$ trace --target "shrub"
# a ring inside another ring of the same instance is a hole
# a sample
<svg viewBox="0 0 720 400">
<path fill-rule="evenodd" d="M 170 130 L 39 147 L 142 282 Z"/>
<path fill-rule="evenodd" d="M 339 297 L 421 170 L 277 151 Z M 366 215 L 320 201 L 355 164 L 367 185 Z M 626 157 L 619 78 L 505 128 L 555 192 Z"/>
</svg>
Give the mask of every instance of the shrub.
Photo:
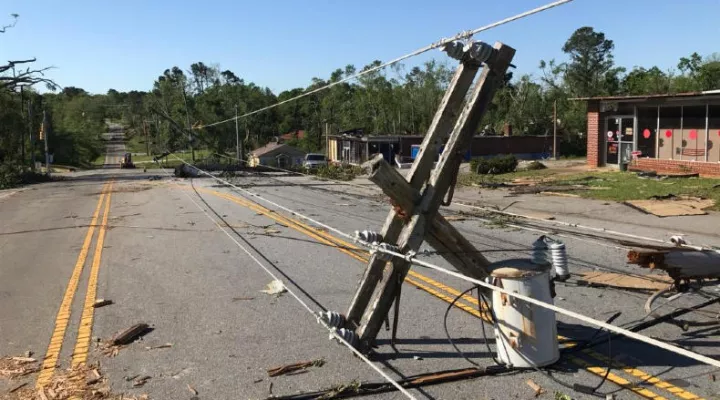
<svg viewBox="0 0 720 400">
<path fill-rule="evenodd" d="M 352 180 L 357 176 L 363 173 L 362 167 L 345 164 L 331 164 L 331 165 L 319 167 L 317 170 L 313 171 L 318 177 L 324 178 L 332 180 L 348 181 Z"/>
<path fill-rule="evenodd" d="M 518 164 L 517 158 L 513 155 L 507 155 L 490 158 L 480 158 L 471 160 L 471 170 L 478 174 L 498 174 L 514 172 Z"/>
<path fill-rule="evenodd" d="M 50 181 L 52 179 L 44 174 L 33 172 L 28 170 L 24 170 L 16 164 L 4 163 L 0 165 L 0 189 L 6 189 L 15 187 L 26 184 L 31 184 Z"/>
</svg>

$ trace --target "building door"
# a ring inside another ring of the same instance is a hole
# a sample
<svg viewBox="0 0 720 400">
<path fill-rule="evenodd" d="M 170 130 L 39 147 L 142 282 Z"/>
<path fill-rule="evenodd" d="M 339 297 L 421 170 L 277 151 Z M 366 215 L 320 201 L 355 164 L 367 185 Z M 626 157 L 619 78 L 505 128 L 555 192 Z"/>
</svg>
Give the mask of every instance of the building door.
<svg viewBox="0 0 720 400">
<path fill-rule="evenodd" d="M 634 128 L 634 117 L 630 116 L 611 116 L 606 119 L 606 134 L 605 138 L 606 142 L 605 151 L 606 158 L 605 160 L 607 165 L 612 165 L 629 164 L 632 158 L 632 152 L 634 149 L 633 140 L 635 135 Z"/>
</svg>

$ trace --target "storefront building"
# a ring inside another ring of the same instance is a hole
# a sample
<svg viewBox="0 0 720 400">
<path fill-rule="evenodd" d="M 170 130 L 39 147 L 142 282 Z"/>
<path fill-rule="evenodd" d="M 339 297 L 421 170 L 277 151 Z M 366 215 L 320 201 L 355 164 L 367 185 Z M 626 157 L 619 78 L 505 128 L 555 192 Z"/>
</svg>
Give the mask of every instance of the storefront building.
<svg viewBox="0 0 720 400">
<path fill-rule="evenodd" d="M 692 172 L 707 175 L 720 176 L 720 90 L 669 95 L 624 96 L 577 98 L 587 102 L 587 162 L 590 167 L 611 166 L 641 170 L 651 170 L 659 172 Z"/>
</svg>

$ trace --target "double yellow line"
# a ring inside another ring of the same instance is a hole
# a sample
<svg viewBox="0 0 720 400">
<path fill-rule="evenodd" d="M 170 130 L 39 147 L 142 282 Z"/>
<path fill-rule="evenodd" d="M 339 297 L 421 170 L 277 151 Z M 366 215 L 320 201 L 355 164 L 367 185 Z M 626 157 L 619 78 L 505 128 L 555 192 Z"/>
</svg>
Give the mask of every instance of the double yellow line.
<svg viewBox="0 0 720 400">
<path fill-rule="evenodd" d="M 331 235 L 324 231 L 312 227 L 296 219 L 281 215 L 258 204 L 230 194 L 198 187 L 198 191 L 213 195 L 243 206 L 268 217 L 299 232 L 311 237 L 319 242 L 333 247 L 355 259 L 364 263 L 369 261 L 368 252 L 352 244 Z M 641 379 L 647 384 L 666 391 L 673 395 L 686 400 L 701 400 L 701 397 L 645 372 L 617 361 L 611 360 L 591 349 L 583 349 L 582 353 L 600 362 L 606 363 L 612 361 L 613 366 L 634 377 Z M 405 282 L 422 290 L 446 302 L 450 303 L 462 292 L 431 278 L 411 270 Z M 611 372 L 607 376 L 607 380 L 627 389 L 646 399 L 661 400 L 666 400 L 666 398 L 648 389 L 637 385 L 618 375 Z M 478 301 L 470 295 L 463 295 L 461 301 L 456 301 L 455 306 L 478 318 L 490 321 L 490 316 L 484 311 L 478 311 Z M 570 355 L 569 360 L 575 364 L 598 376 L 606 376 L 606 368 L 592 365 L 583 359 Z M 569 338 L 562 336 L 558 336 L 569 348 L 578 344 Z"/>
<path fill-rule="evenodd" d="M 55 321 L 55 325 L 36 385 L 39 388 L 49 384 L 56 369 L 71 315 L 72 305 L 89 252 L 103 206 L 102 219 L 93 257 L 88 285 L 75 347 L 72 356 L 72 365 L 75 366 L 86 362 L 90 343 L 94 310 L 93 306 L 96 299 L 96 295 L 99 271 L 109 215 L 113 182 L 109 181 L 103 187 L 82 246 L 65 292 Z"/>
</svg>

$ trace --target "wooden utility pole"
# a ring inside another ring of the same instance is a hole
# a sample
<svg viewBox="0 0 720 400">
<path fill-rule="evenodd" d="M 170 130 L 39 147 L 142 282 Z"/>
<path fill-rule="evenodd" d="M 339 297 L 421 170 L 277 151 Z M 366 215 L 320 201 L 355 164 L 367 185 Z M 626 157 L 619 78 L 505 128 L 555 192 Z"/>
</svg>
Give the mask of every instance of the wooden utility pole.
<svg viewBox="0 0 720 400">
<path fill-rule="evenodd" d="M 465 274 L 481 278 L 487 275 L 488 261 L 445 220 L 438 213 L 439 208 L 452 185 L 463 156 L 514 55 L 515 50 L 498 42 L 491 50 L 491 55 L 483 60 L 486 64 L 476 85 L 459 115 L 459 111 L 481 64 L 468 55 L 464 56 L 442 101 L 410 171 L 406 184 L 401 183 L 397 176 L 393 176 L 379 159 L 373 160 L 376 170 L 387 172 L 371 174 L 372 178 L 393 200 L 396 207 L 389 213 L 381 234 L 384 243 L 396 244 L 403 253 L 417 251 L 425 240 L 437 249 L 451 250 L 441 255 Z M 363 344 L 371 344 L 388 315 L 394 301 L 398 306 L 401 285 L 410 268 L 410 263 L 406 259 L 394 258 L 386 264 L 376 252 L 372 257 L 354 297 L 347 317 L 350 327 L 357 327 L 356 333 Z M 445 141 L 446 145 L 433 171 L 433 165 L 439 149 Z M 452 130 L 449 139 L 446 134 Z"/>
<path fill-rule="evenodd" d="M 557 100 L 554 100 L 553 105 L 553 159 L 557 160 Z"/>
<path fill-rule="evenodd" d="M 239 105 L 235 104 L 235 122 L 236 144 L 236 156 L 238 163 L 242 162 L 240 141 L 239 136 L 239 131 L 238 110 L 238 106 Z"/>
<path fill-rule="evenodd" d="M 27 106 L 28 104 L 28 128 L 30 143 L 31 163 L 31 167 L 32 171 L 35 171 L 35 164 L 36 160 L 35 149 L 35 143 L 33 131 L 33 123 L 32 100 L 32 96 L 28 101 Z"/>
<path fill-rule="evenodd" d="M 50 131 L 49 123 L 47 115 L 45 108 L 43 108 L 43 120 L 41 129 L 42 129 L 44 141 L 45 161 L 46 173 L 49 177 L 51 173 L 50 165 L 50 161 L 48 149 L 48 143 Z"/>
<path fill-rule="evenodd" d="M 148 131 L 145 120 L 142 121 L 143 125 L 143 128 L 145 137 L 146 149 L 146 155 L 149 156 L 150 156 L 150 145 Z"/>
</svg>

